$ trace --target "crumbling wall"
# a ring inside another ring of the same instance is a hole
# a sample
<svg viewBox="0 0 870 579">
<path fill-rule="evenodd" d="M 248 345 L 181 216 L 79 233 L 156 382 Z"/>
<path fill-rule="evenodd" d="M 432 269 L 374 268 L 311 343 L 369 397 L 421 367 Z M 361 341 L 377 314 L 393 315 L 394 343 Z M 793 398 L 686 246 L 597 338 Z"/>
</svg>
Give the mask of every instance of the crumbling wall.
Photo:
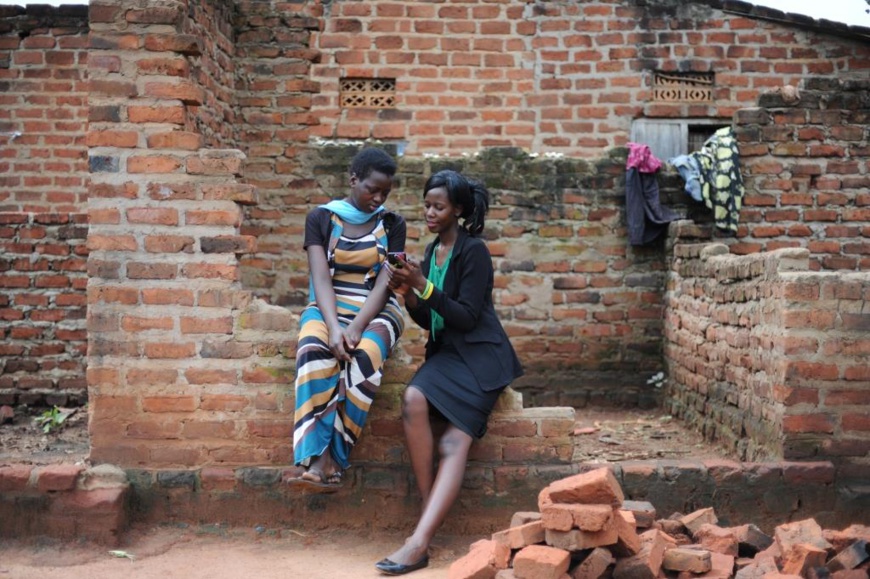
<svg viewBox="0 0 870 579">
<path fill-rule="evenodd" d="M 741 159 L 747 192 L 736 238 L 726 241 L 733 253 L 745 254 L 785 247 L 801 247 L 810 250 L 810 267 L 814 270 L 850 270 L 865 271 L 870 269 L 870 229 L 866 226 L 870 218 L 870 178 L 866 161 L 869 153 L 870 82 L 826 76 L 805 78 L 797 95 L 774 91 L 760 96 L 758 106 L 738 111 L 734 119 L 740 145 Z"/>
<path fill-rule="evenodd" d="M 669 411 L 694 426 L 708 438 L 736 451 L 743 460 L 830 460 L 836 465 L 840 479 L 866 479 L 870 465 L 867 458 L 870 441 L 868 385 L 870 381 L 867 299 L 870 294 L 870 273 L 809 272 L 809 250 L 788 248 L 746 256 L 731 255 L 724 244 L 686 242 L 698 229 L 683 222 L 671 226 L 676 239 L 666 295 L 665 352 L 669 378 L 665 404 Z"/>
<path fill-rule="evenodd" d="M 32 5 L 27 7 L 0 6 L 0 290 L 0 404 L 53 405 L 82 404 L 87 398 L 84 374 L 86 298 L 87 220 L 86 210 L 88 171 L 85 131 L 87 120 L 87 43 L 88 23 L 86 6 L 49 7 Z"/>
</svg>

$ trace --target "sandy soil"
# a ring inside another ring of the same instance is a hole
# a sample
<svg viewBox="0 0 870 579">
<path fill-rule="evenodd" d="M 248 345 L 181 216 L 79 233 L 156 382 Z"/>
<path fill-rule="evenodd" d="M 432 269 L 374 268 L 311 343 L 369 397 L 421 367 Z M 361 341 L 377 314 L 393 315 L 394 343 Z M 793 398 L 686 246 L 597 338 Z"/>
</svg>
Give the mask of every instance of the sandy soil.
<svg viewBox="0 0 870 579">
<path fill-rule="evenodd" d="M 400 544 L 403 538 L 397 535 L 361 536 L 342 532 L 300 533 L 291 529 L 230 530 L 214 531 L 162 527 L 130 532 L 124 546 L 115 549 L 134 558 L 120 557 L 110 554 L 110 549 L 91 545 L 0 542 L 0 578 L 29 579 L 151 579 L 235 579 L 246 577 L 258 579 L 287 578 L 326 579 L 357 578 L 362 579 L 383 577 L 373 565 Z M 467 553 L 469 545 L 482 537 L 452 537 L 437 537 L 431 551 L 429 567 L 409 575 L 415 579 L 445 578 L 451 562 Z"/>
</svg>

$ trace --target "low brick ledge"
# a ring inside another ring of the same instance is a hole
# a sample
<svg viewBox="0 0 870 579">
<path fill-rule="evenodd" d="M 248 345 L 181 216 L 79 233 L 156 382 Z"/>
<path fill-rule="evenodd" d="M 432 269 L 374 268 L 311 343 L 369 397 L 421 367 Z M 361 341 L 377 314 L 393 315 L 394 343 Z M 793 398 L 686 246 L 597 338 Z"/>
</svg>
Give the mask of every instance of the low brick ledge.
<svg viewBox="0 0 870 579">
<path fill-rule="evenodd" d="M 408 465 L 359 464 L 350 469 L 344 487 L 334 494 L 308 494 L 286 482 L 300 472 L 295 468 L 257 467 L 232 468 L 210 467 L 193 470 L 164 470 L 122 469 L 107 464 L 89 468 L 78 465 L 14 465 L 0 466 L 0 537 L 27 537 L 46 536 L 66 540 L 85 540 L 116 546 L 130 522 L 149 524 L 175 523 L 307 528 L 312 529 L 333 527 L 409 531 L 418 513 L 419 502 Z M 651 501 L 660 518 L 713 506 L 722 523 L 734 525 L 753 523 L 768 531 L 783 523 L 812 517 L 825 527 L 841 528 L 853 523 L 866 523 L 866 513 L 870 511 L 870 486 L 861 481 L 837 481 L 835 466 L 829 462 L 793 462 L 743 463 L 725 460 L 658 460 L 609 463 L 624 490 L 626 499 Z M 452 511 L 442 531 L 459 534 L 486 534 L 505 528 L 514 512 L 536 510 L 538 491 L 557 479 L 601 467 L 601 463 L 517 465 L 475 462 L 469 466 L 459 503 Z"/>
<path fill-rule="evenodd" d="M 82 465 L 59 464 L 43 466 L 21 464 L 0 466 L 0 538 L 24 538 L 45 536 L 65 540 L 84 540 L 111 546 L 117 545 L 129 523 L 128 501 L 131 489 L 124 470 L 110 465 L 102 465 L 90 468 Z"/>
<path fill-rule="evenodd" d="M 419 502 L 408 465 L 391 466 L 360 464 L 349 470 L 346 484 L 334 494 L 310 494 L 286 483 L 299 472 L 294 468 L 257 467 L 235 468 L 209 467 L 196 470 L 125 470 L 106 465 L 90 468 L 68 465 L 39 466 L 15 465 L 0 467 L 0 537 L 50 536 L 61 539 L 89 540 L 114 546 L 130 522 L 149 524 L 177 523 L 306 528 L 330 528 L 409 531 L 418 513 Z M 659 460 L 610 463 L 628 499 L 651 501 L 660 518 L 712 506 L 722 522 L 734 525 L 752 522 L 768 531 L 782 523 L 812 517 L 830 529 L 867 522 L 865 513 L 870 512 L 870 487 L 859 481 L 837 481 L 835 467 L 829 462 L 742 463 L 723 460 Z M 505 527 L 515 511 L 537 510 L 537 492 L 554 480 L 603 466 L 599 463 L 534 466 L 477 463 L 470 465 L 459 503 L 453 510 L 442 532 L 484 535 Z"/>
</svg>

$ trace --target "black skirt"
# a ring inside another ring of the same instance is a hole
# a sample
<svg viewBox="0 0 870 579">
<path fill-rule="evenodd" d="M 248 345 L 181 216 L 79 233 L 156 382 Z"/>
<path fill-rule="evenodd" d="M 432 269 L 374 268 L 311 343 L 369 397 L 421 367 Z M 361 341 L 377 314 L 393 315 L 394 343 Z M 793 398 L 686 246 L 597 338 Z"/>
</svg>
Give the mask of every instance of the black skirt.
<svg viewBox="0 0 870 579">
<path fill-rule="evenodd" d="M 436 353 L 427 359 L 411 380 L 409 387 L 415 387 L 423 393 L 430 404 L 453 425 L 475 438 L 479 439 L 483 437 L 487 429 L 488 418 L 503 389 L 485 391 L 481 389 L 477 380 L 462 358 L 452 346 L 441 344 Z"/>
</svg>

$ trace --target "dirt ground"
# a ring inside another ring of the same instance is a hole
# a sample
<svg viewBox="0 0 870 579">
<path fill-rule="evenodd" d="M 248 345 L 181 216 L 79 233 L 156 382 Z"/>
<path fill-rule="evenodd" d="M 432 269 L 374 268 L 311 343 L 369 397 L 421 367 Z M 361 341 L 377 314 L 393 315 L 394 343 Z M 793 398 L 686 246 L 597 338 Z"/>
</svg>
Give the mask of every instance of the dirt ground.
<svg viewBox="0 0 870 579">
<path fill-rule="evenodd" d="M 606 463 L 631 460 L 673 459 L 684 458 L 727 458 L 727 451 L 707 443 L 698 433 L 688 429 L 679 421 L 657 409 L 648 410 L 603 408 L 577 409 L 574 433 L 578 440 L 574 457 L 575 462 Z M 46 410 L 19 407 L 15 409 L 13 422 L 0 425 L 0 465 L 13 463 L 39 465 L 85 461 L 88 455 L 87 412 L 85 408 L 60 410 L 73 412 L 58 425 L 45 432 L 36 421 Z"/>
<path fill-rule="evenodd" d="M 44 540 L 0 541 L 0 578 L 31 579 L 114 579 L 121 577 L 128 579 L 162 578 L 213 579 L 304 577 L 308 579 L 365 578 L 383 577 L 373 567 L 374 563 L 397 548 L 405 537 L 384 533 L 375 537 L 342 532 L 306 532 L 285 528 L 230 529 L 217 527 L 158 526 L 149 528 L 134 528 L 125 535 L 123 544 L 112 554 L 109 548 Z M 607 463 L 620 461 L 689 458 L 728 458 L 724 450 L 711 446 L 676 420 L 658 410 L 582 409 L 577 411 L 574 434 L 579 438 L 574 461 Z M 86 409 L 81 409 L 69 415 L 61 424 L 46 434 L 33 420 L 42 413 L 18 408 L 13 423 L 0 425 L 0 464 L 43 464 L 86 462 L 88 450 Z M 484 537 L 438 535 L 432 548 L 429 568 L 413 573 L 414 579 L 444 578 L 451 562 L 467 553 L 470 544 Z"/>
<path fill-rule="evenodd" d="M 176 579 L 237 579 L 243 577 L 262 579 L 297 578 L 314 579 L 371 578 L 384 577 L 373 567 L 375 563 L 400 545 L 403 537 L 397 535 L 363 536 L 340 532 L 301 533 L 290 529 L 247 529 L 225 530 L 158 527 L 129 531 L 123 546 L 113 549 L 89 545 L 60 544 L 53 542 L 28 543 L 0 542 L 0 578 L 29 579 Z M 414 579 L 432 579 L 446 577 L 449 566 L 453 561 L 467 553 L 469 545 L 482 537 L 448 537 L 438 536 L 430 551 L 430 567 L 413 573 Z"/>
</svg>

